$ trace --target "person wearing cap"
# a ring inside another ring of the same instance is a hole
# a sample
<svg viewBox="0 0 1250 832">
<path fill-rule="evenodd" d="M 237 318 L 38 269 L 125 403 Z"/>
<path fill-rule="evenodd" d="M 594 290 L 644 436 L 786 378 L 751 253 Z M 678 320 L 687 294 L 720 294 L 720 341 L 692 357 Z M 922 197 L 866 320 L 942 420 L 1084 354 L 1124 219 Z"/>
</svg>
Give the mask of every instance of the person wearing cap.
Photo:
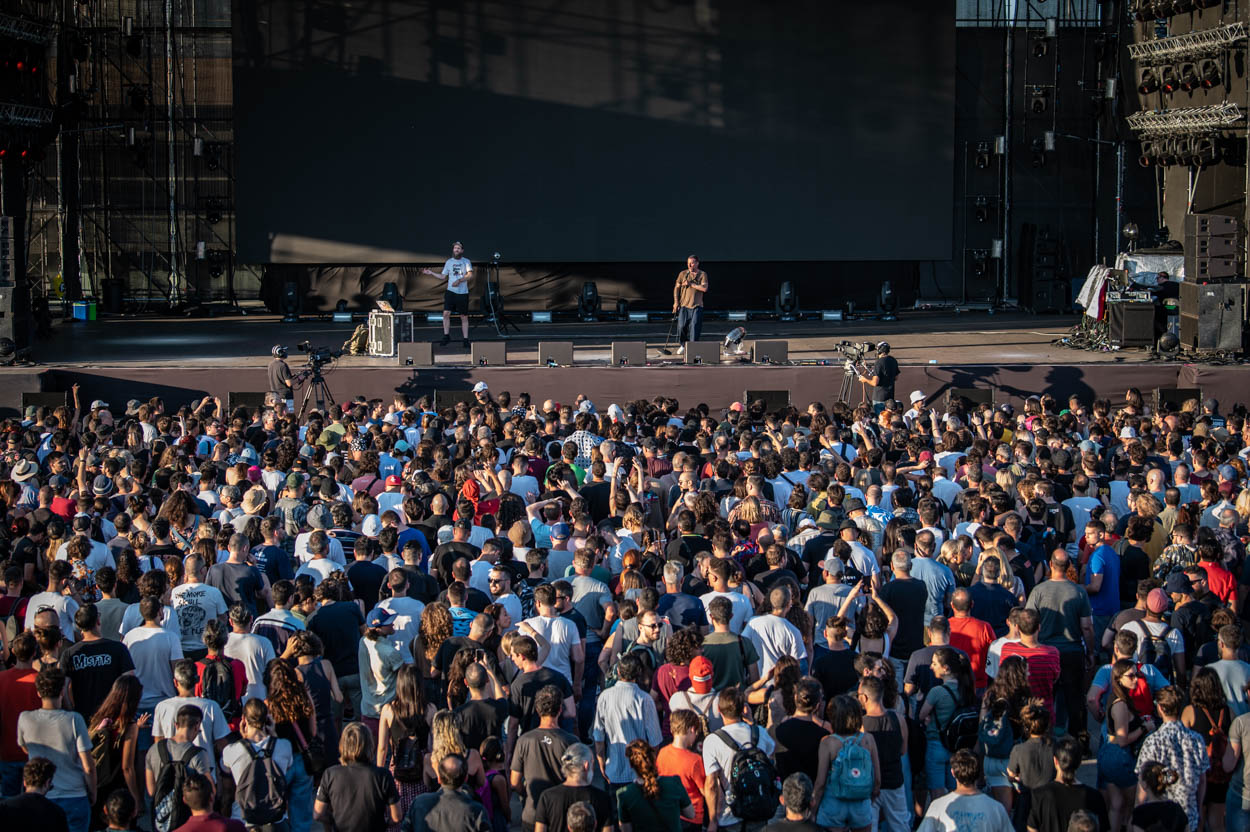
<svg viewBox="0 0 1250 832">
<path fill-rule="evenodd" d="M 405 496 L 402 491 L 403 481 L 399 475 L 392 474 L 385 477 L 385 490 L 376 496 L 379 515 L 389 510 L 400 511 Z"/>
<path fill-rule="evenodd" d="M 1186 667 L 1192 668 L 1198 647 L 1211 641 L 1214 636 L 1211 626 L 1212 609 L 1197 599 L 1198 592 L 1194 579 L 1205 581 L 1207 577 L 1206 571 L 1198 564 L 1169 575 L 1165 582 L 1164 589 L 1168 594 L 1172 603 L 1171 625 L 1180 631 L 1185 643 Z"/>
<path fill-rule="evenodd" d="M 900 373 L 898 362 L 890 355 L 891 349 L 887 342 L 882 341 L 877 344 L 876 354 L 878 359 L 867 375 L 857 371 L 859 381 L 872 388 L 871 399 L 874 411 L 877 415 L 884 410 L 887 403 L 895 398 L 894 385 Z"/>
<path fill-rule="evenodd" d="M 365 631 L 358 648 L 358 669 L 361 692 L 361 719 L 376 737 L 378 731 L 381 708 L 395 697 L 395 687 L 398 670 L 404 663 L 403 655 L 390 638 L 395 632 L 395 614 L 379 606 L 374 608 L 365 619 Z"/>
<path fill-rule="evenodd" d="M 706 737 L 722 727 L 723 721 L 718 708 L 717 693 L 713 687 L 715 670 L 712 661 L 705 656 L 699 655 L 691 659 L 689 666 L 690 687 L 677 691 L 669 697 L 668 708 L 670 713 L 675 713 L 679 710 L 690 710 L 707 722 Z"/>
<path fill-rule="evenodd" d="M 1155 659 L 1154 664 L 1169 681 L 1183 680 L 1185 676 L 1185 641 L 1181 631 L 1164 621 L 1164 616 L 1172 606 L 1166 590 L 1155 587 L 1146 596 L 1144 618 L 1128 622 L 1120 629 L 1133 633 L 1138 639 L 1137 651 L 1132 658 L 1139 663 L 1145 661 L 1148 645 L 1152 648 Z"/>
<path fill-rule="evenodd" d="M 927 415 L 924 406 L 926 397 L 923 391 L 919 390 L 914 390 L 909 395 L 908 399 L 910 407 L 903 415 L 903 419 L 905 424 L 908 429 L 912 429 L 915 425 L 916 421 Z"/>
<path fill-rule="evenodd" d="M 490 402 L 490 393 L 488 384 L 483 381 L 479 381 L 472 388 L 472 392 L 476 401 L 481 404 Z"/>
</svg>

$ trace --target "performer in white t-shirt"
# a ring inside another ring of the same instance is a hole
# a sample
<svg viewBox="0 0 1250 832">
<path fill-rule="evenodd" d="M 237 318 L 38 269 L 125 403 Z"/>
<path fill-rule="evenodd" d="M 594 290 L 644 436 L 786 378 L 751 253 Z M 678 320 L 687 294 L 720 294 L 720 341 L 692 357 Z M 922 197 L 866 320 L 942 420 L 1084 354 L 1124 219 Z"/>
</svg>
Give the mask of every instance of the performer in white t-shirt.
<svg viewBox="0 0 1250 832">
<path fill-rule="evenodd" d="M 463 256 L 464 248 L 460 242 L 455 242 L 452 249 L 453 257 L 446 261 L 440 274 L 428 268 L 421 269 L 423 274 L 441 278 L 446 281 L 443 309 L 443 332 L 442 345 L 448 345 L 450 338 L 450 318 L 453 313 L 460 316 L 464 348 L 470 345 L 468 333 L 469 329 L 468 307 L 469 281 L 473 273 L 472 262 Z"/>
</svg>

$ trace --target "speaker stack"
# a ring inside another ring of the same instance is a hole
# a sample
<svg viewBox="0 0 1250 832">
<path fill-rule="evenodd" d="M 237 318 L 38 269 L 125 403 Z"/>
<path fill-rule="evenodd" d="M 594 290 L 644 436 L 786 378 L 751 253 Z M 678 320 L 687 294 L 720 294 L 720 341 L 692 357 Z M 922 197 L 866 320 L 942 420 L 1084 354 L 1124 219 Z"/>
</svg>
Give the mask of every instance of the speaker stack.
<svg viewBox="0 0 1250 832">
<path fill-rule="evenodd" d="M 1244 281 L 1243 226 L 1235 217 L 1209 214 L 1185 216 L 1185 280 L 1180 286 L 1180 339 L 1182 348 L 1190 351 L 1240 353 L 1244 346 L 1247 285 Z"/>
</svg>

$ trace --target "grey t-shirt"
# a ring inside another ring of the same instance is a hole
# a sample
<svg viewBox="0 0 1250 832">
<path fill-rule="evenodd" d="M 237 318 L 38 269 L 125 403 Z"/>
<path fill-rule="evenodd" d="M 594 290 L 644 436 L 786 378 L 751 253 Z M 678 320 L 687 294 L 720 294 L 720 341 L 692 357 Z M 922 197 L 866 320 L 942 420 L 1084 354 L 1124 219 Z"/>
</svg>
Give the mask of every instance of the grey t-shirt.
<svg viewBox="0 0 1250 832">
<path fill-rule="evenodd" d="M 563 782 L 559 761 L 565 749 L 578 741 L 575 736 L 562 730 L 537 728 L 519 735 L 511 764 L 511 771 L 521 771 L 525 790 L 522 817 L 523 824 L 530 825 L 534 824 L 534 812 L 539 798 L 545 789 Z"/>
<path fill-rule="evenodd" d="M 1026 607 L 1039 613 L 1040 625 L 1038 636 L 1040 643 L 1056 647 L 1060 652 L 1080 649 L 1082 637 L 1079 619 L 1093 617 L 1087 591 L 1068 580 L 1057 580 L 1051 579 L 1037 585 L 1029 596 Z"/>
<path fill-rule="evenodd" d="M 1250 711 L 1245 692 L 1247 684 L 1250 683 L 1250 664 L 1239 660 L 1220 660 L 1209 665 L 1218 675 L 1230 708 L 1234 716 L 1239 716 Z"/>
<path fill-rule="evenodd" d="M 172 761 L 181 761 L 188 748 L 196 748 L 199 752 L 194 755 L 188 765 L 191 770 L 201 773 L 215 780 L 212 758 L 203 749 L 196 746 L 194 742 L 186 743 L 172 739 L 159 740 L 150 747 L 145 758 L 145 770 L 151 772 L 158 781 L 162 765 L 159 748 L 161 742 L 167 743 L 168 750 Z"/>
<path fill-rule="evenodd" d="M 1236 743 L 1241 750 L 1236 768 L 1232 775 L 1229 786 L 1230 797 L 1235 797 L 1240 800 L 1243 809 L 1250 809 L 1250 767 L 1245 765 L 1247 751 L 1250 750 L 1250 712 L 1237 717 L 1232 721 L 1228 734 L 1230 743 Z"/>
<path fill-rule="evenodd" d="M 87 797 L 85 776 L 79 756 L 80 752 L 90 752 L 92 748 L 84 718 L 76 711 L 36 709 L 23 712 L 19 716 L 17 726 L 17 741 L 27 752 L 29 757 L 43 757 L 51 761 L 56 767 L 48 797 L 53 800 Z"/>
<path fill-rule="evenodd" d="M 1016 773 L 1025 789 L 1039 788 L 1054 780 L 1055 773 L 1053 757 L 1054 749 L 1052 744 L 1039 738 L 1032 738 L 1014 745 L 1009 758 L 1008 770 Z"/>
</svg>

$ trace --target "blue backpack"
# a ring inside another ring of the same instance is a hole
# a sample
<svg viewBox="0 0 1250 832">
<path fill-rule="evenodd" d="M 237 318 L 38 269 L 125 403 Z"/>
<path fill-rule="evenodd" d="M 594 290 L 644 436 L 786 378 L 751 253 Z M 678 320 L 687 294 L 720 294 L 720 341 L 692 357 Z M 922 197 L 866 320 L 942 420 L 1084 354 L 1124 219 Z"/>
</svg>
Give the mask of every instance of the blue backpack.
<svg viewBox="0 0 1250 832">
<path fill-rule="evenodd" d="M 978 740 L 985 750 L 985 757 L 1008 758 L 1015 744 L 1015 740 L 1013 728 L 1007 712 L 1007 703 L 1000 701 L 995 703 L 980 721 L 978 728 Z M 1002 706 L 1002 712 L 995 715 L 995 708 L 998 704 Z"/>
<path fill-rule="evenodd" d="M 829 788 L 834 798 L 851 801 L 869 799 L 872 795 L 874 776 L 871 752 L 861 744 L 859 736 L 853 736 L 844 739 L 841 747 L 829 773 Z"/>
</svg>

